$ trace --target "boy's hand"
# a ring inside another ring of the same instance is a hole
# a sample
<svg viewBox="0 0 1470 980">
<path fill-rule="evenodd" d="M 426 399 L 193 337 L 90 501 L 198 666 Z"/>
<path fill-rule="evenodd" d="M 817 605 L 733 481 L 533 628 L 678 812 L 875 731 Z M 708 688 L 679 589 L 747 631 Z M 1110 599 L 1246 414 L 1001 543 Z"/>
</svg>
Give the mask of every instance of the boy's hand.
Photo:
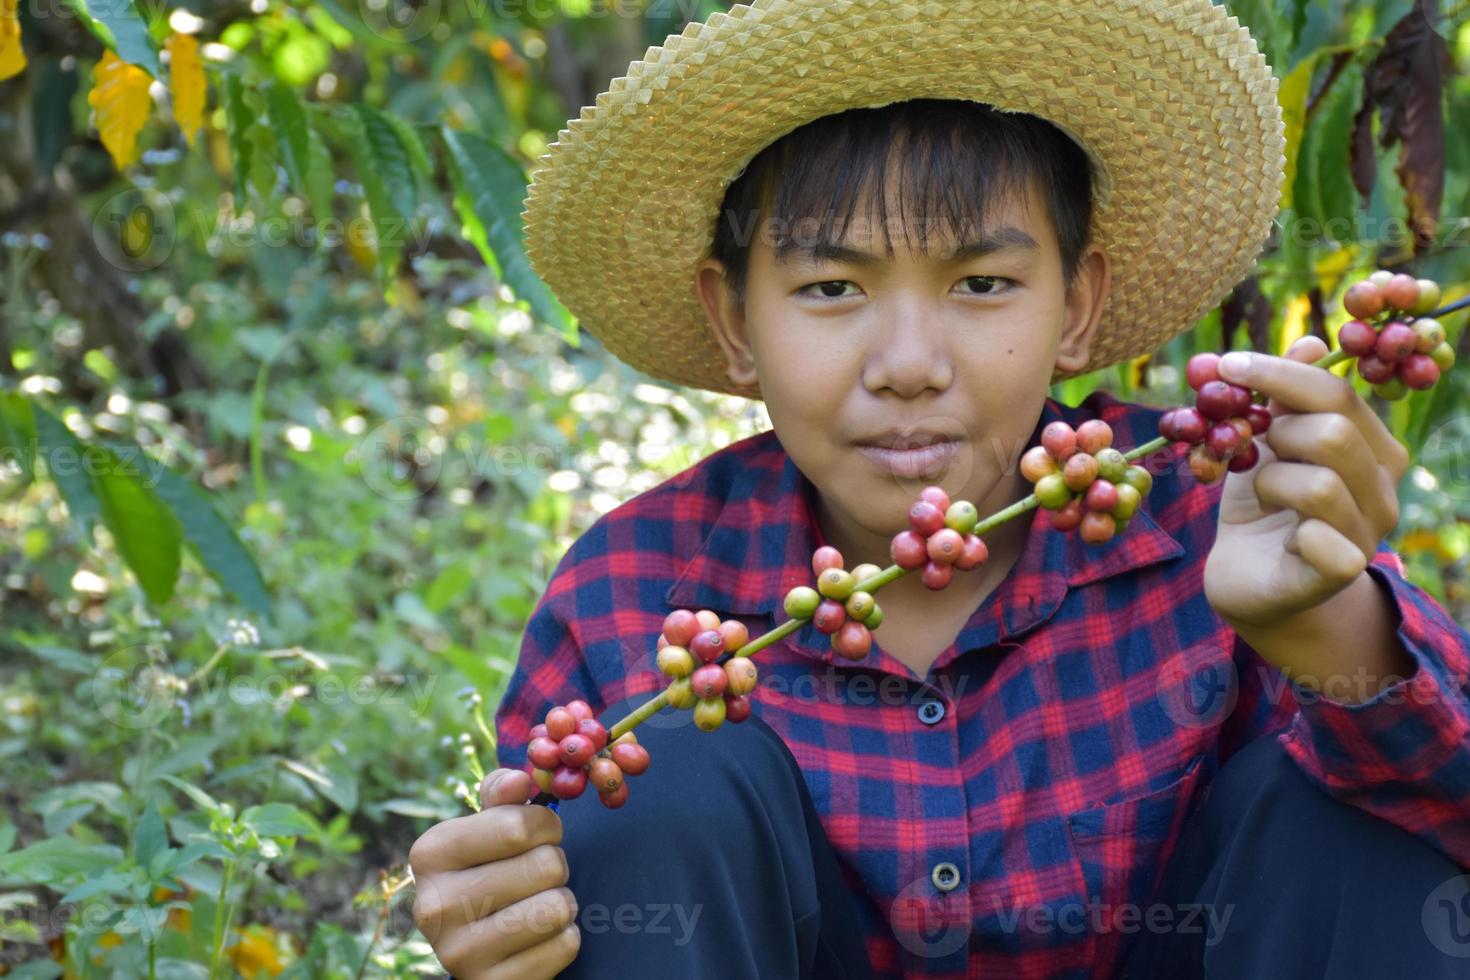
<svg viewBox="0 0 1470 980">
<path fill-rule="evenodd" d="M 414 842 L 408 859 L 417 885 L 413 917 L 443 965 L 458 980 L 491 980 L 553 977 L 574 960 L 580 948 L 580 932 L 575 923 L 576 899 L 567 887 L 568 867 L 561 847 L 562 825 L 559 815 L 546 807 L 525 805 L 536 789 L 528 773 L 502 768 L 490 772 L 480 786 L 481 812 L 437 823 Z"/>
<path fill-rule="evenodd" d="M 1399 515 L 1397 485 L 1408 467 L 1409 455 L 1347 380 L 1309 364 L 1329 352 L 1322 340 L 1308 336 L 1292 346 L 1286 358 L 1250 354 L 1245 370 L 1233 370 L 1234 356 L 1222 361 L 1221 377 L 1268 395 L 1274 420 L 1261 445 L 1261 461 L 1253 471 L 1227 475 L 1220 507 L 1217 539 L 1205 565 L 1205 595 L 1219 615 L 1236 628 L 1269 629 L 1285 623 L 1294 615 L 1317 607 L 1359 580 L 1383 537 L 1396 526 Z"/>
</svg>

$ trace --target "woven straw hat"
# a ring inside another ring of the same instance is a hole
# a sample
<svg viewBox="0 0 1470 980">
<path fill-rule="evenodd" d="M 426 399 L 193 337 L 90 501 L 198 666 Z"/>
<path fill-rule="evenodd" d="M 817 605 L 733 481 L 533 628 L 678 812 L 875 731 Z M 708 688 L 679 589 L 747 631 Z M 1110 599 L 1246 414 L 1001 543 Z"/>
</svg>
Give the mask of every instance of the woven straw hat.
<svg viewBox="0 0 1470 980">
<path fill-rule="evenodd" d="M 921 98 L 965 99 L 1047 118 L 1082 145 L 1098 169 L 1092 237 L 1113 256 L 1113 283 L 1088 371 L 1148 353 L 1194 324 L 1250 272 L 1272 228 L 1284 179 L 1284 130 L 1275 76 L 1246 29 L 1211 0 L 756 0 L 692 24 L 649 50 L 559 134 L 533 172 L 523 215 L 530 264 L 586 329 L 618 357 L 650 376 L 684 385 L 760 399 L 759 389 L 736 386 L 692 287 L 695 267 L 709 251 L 725 190 L 762 148 L 811 120 L 841 111 Z"/>
</svg>

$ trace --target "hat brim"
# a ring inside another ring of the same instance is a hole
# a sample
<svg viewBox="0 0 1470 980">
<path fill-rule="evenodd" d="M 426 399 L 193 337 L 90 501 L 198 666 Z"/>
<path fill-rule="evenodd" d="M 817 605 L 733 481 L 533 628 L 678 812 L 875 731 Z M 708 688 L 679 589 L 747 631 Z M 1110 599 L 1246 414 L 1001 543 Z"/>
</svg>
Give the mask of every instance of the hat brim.
<svg viewBox="0 0 1470 980">
<path fill-rule="evenodd" d="M 1270 234 L 1284 182 L 1284 129 L 1275 76 L 1246 28 L 1211 0 L 758 0 L 693 24 L 648 51 L 560 133 L 533 172 L 523 214 L 529 263 L 585 328 L 616 356 L 652 377 L 708 390 L 760 398 L 759 389 L 736 386 L 692 287 L 695 267 L 708 252 L 725 189 L 763 147 L 813 119 L 838 112 L 920 98 L 964 99 L 1047 118 L 1079 142 L 1100 169 L 1092 236 L 1112 257 L 1112 286 L 1086 372 L 1149 353 L 1196 322 L 1249 274 Z"/>
</svg>

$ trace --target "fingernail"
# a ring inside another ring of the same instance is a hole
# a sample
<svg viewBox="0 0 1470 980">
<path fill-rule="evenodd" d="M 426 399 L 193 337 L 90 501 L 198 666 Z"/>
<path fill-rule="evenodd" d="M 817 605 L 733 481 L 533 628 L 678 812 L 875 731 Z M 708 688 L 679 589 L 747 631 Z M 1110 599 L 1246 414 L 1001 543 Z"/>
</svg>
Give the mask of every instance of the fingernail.
<svg viewBox="0 0 1470 980">
<path fill-rule="evenodd" d="M 1238 378 L 1244 378 L 1249 374 L 1252 366 L 1253 356 L 1247 352 L 1236 351 L 1225 354 L 1220 361 L 1220 369 L 1222 373 L 1232 375 Z"/>
</svg>

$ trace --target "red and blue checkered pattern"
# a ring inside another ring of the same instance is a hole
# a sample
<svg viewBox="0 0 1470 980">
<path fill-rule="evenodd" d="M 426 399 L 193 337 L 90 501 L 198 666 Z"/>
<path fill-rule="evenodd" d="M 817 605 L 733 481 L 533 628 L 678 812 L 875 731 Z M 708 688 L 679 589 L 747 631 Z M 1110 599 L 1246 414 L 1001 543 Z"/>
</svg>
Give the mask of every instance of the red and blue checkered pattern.
<svg viewBox="0 0 1470 980">
<path fill-rule="evenodd" d="M 1143 508 L 1123 535 L 1098 547 L 1052 530 L 1036 511 L 1021 557 L 923 678 L 882 650 L 882 630 L 864 662 L 842 661 L 811 625 L 756 655 L 761 674 L 753 711 L 782 736 L 799 763 L 864 919 L 871 963 L 884 976 L 1094 977 L 1110 975 L 1150 913 L 1185 927 L 1183 910 L 1148 907 L 1190 803 L 1235 750 L 1260 737 L 1278 737 L 1305 773 L 1328 793 L 1402 827 L 1470 869 L 1470 637 L 1430 597 L 1404 580 L 1398 556 L 1382 549 L 1369 570 L 1401 615 L 1398 635 L 1418 666 L 1415 674 L 1360 705 L 1336 703 L 1291 683 L 1224 625 L 1205 599 L 1201 574 L 1216 532 L 1220 485 L 1200 486 L 1172 452 Z M 824 541 L 813 517 L 814 488 L 768 431 L 733 444 L 601 517 L 562 558 L 527 628 L 518 663 L 496 714 L 500 765 L 525 769 L 529 728 L 552 706 L 583 697 L 595 708 L 663 688 L 653 658 L 662 620 L 674 608 L 708 609 L 745 622 L 754 637 L 785 621 L 781 600 L 793 586 L 813 584 L 809 556 Z M 1153 437 L 1160 412 L 1098 393 L 1074 410 L 1048 400 L 1040 423 L 1104 418 L 1125 448 Z M 958 868 L 958 887 L 942 892 L 930 874 L 943 861 Z M 848 560 L 888 563 L 887 555 L 857 555 Z"/>
</svg>

